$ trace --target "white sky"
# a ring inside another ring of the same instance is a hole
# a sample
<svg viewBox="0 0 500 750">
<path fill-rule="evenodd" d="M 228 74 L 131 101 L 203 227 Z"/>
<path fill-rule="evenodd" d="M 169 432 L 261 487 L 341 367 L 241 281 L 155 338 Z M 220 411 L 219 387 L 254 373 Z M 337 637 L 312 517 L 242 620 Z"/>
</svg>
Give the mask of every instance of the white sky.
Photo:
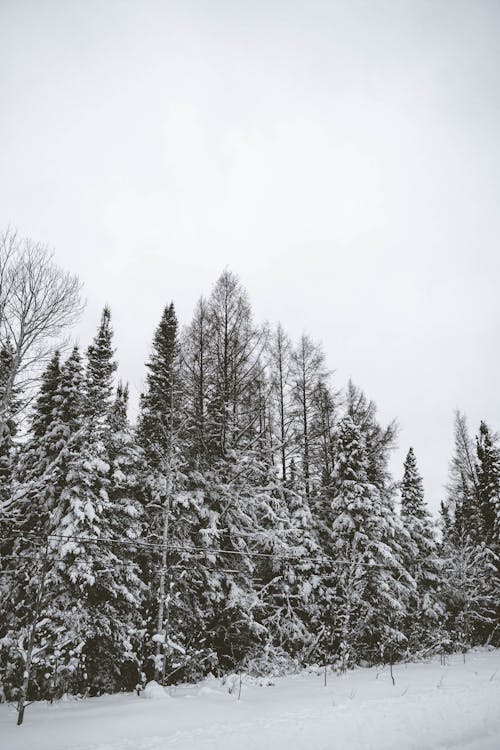
<svg viewBox="0 0 500 750">
<path fill-rule="evenodd" d="M 207 292 L 225 265 L 238 273 L 250 294 L 257 320 L 281 321 L 294 338 L 304 331 L 322 341 L 338 386 L 351 376 L 377 401 L 382 419 L 400 419 L 400 447 L 393 464 L 397 476 L 410 443 L 416 451 L 431 508 L 439 506 L 451 453 L 453 409 L 461 407 L 475 430 L 481 416 L 500 428 L 500 250 L 500 3 L 483 0 L 290 1 L 190 1 L 0 0 L 0 223 L 53 246 L 59 263 L 81 275 L 89 304 L 77 335 L 85 347 L 95 330 L 103 303 L 111 304 L 122 376 L 130 381 L 132 393 L 140 392 L 149 344 L 165 303 L 173 299 L 181 321 L 188 322 L 198 295 Z"/>
</svg>

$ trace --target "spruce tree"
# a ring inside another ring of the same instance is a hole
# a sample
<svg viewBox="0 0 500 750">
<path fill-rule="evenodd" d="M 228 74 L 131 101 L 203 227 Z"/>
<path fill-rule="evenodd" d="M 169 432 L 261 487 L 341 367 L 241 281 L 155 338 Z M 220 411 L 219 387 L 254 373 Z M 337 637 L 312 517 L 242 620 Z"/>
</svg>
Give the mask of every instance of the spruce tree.
<svg viewBox="0 0 500 750">
<path fill-rule="evenodd" d="M 105 430 L 107 419 L 112 402 L 113 394 L 113 376 L 117 367 L 114 357 L 114 351 L 112 345 L 112 339 L 113 333 L 111 325 L 111 310 L 106 306 L 103 311 L 98 331 L 92 343 L 87 349 L 87 362 L 85 388 L 85 414 L 87 422 L 92 429 L 98 427 Z"/>
<path fill-rule="evenodd" d="M 410 544 L 405 550 L 404 560 L 405 566 L 415 582 L 415 588 L 410 598 L 406 623 L 406 631 L 409 641 L 409 648 L 414 652 L 434 644 L 439 630 L 439 621 L 443 613 L 439 598 L 440 568 L 432 524 L 424 499 L 423 481 L 419 473 L 413 448 L 410 447 L 404 463 L 404 473 L 401 485 L 401 517 L 409 538 Z"/>
<path fill-rule="evenodd" d="M 164 310 L 162 317 L 154 335 L 151 354 L 147 366 L 146 390 L 141 396 L 139 426 L 139 435 L 150 465 L 163 473 L 168 452 L 173 449 L 172 441 L 179 424 L 179 358 L 178 325 L 174 306 L 171 302 Z"/>
<path fill-rule="evenodd" d="M 500 622 L 500 449 L 497 441 L 486 424 L 481 422 L 479 434 L 477 441 L 477 472 L 479 505 L 481 516 L 484 544 L 491 554 L 494 566 L 488 579 L 490 587 L 490 593 L 496 603 L 496 623 Z M 496 643 L 500 640 L 497 634 Z"/>
<path fill-rule="evenodd" d="M 82 359 L 79 347 L 74 346 L 71 354 L 61 369 L 61 375 L 59 389 L 60 402 L 57 416 L 59 425 L 57 428 L 60 435 L 68 440 L 75 435 L 82 425 L 82 420 L 84 409 L 84 376 Z"/>
<path fill-rule="evenodd" d="M 185 602 L 188 597 L 182 582 L 179 590 L 172 574 L 173 566 L 178 564 L 177 557 L 169 551 L 181 533 L 183 505 L 178 503 L 178 496 L 182 488 L 180 470 L 182 463 L 182 456 L 180 447 L 182 422 L 181 415 L 182 390 L 177 320 L 174 306 L 171 302 L 165 309 L 154 335 L 151 354 L 147 366 L 146 391 L 141 395 L 138 433 L 145 460 L 145 516 L 151 538 L 158 546 L 158 551 L 144 556 L 141 562 L 149 591 L 144 603 L 144 616 L 148 624 L 149 645 L 146 643 L 146 652 L 153 661 L 155 679 L 162 681 L 175 653 L 179 651 L 176 636 L 175 613 L 170 606 L 170 602 Z"/>
<path fill-rule="evenodd" d="M 75 686 L 73 680 L 79 659 L 79 645 L 82 641 L 79 619 L 80 602 L 71 595 L 63 577 L 64 563 L 59 552 L 61 541 L 57 538 L 61 511 L 60 497 L 66 482 L 67 463 L 79 425 L 74 420 L 75 415 L 80 415 L 83 378 L 79 353 L 76 347 L 61 369 L 57 352 L 52 358 L 43 377 L 31 420 L 30 431 L 23 455 L 17 470 L 17 485 L 14 512 L 19 532 L 15 540 L 16 570 L 10 595 L 10 616 L 3 621 L 7 629 L 4 642 L 12 672 L 9 679 L 20 688 L 23 674 L 27 668 L 28 653 L 32 654 L 30 693 L 26 697 L 51 697 Z M 37 599 L 39 603 L 38 618 L 34 621 Z"/>
<path fill-rule="evenodd" d="M 56 478 L 57 468 L 54 464 L 62 447 L 55 427 L 61 399 L 60 392 L 61 371 L 60 354 L 56 351 L 49 362 L 45 371 L 42 375 L 39 392 L 31 415 L 29 436 L 16 470 L 17 483 L 25 490 L 20 492 L 22 499 L 18 504 L 18 510 L 22 508 L 20 522 L 25 529 L 47 536 L 50 532 L 49 521 L 50 514 L 54 509 L 58 483 Z"/>
<path fill-rule="evenodd" d="M 135 433 L 128 420 L 128 388 L 120 383 L 117 388 L 114 402 L 109 415 L 109 444 L 108 451 L 110 470 L 109 496 L 112 509 L 110 516 L 108 532 L 110 540 L 120 540 L 120 544 L 115 547 L 116 567 L 114 574 L 114 585 L 120 592 L 120 598 L 115 603 L 126 634 L 126 659 L 121 662 L 120 686 L 132 689 L 139 680 L 142 669 L 143 643 L 142 631 L 144 624 L 140 611 L 144 590 L 144 586 L 138 561 L 138 549 L 133 542 L 140 542 L 143 534 L 143 522 L 142 482 L 144 475 L 144 463 L 143 454 L 138 444 Z"/>
<path fill-rule="evenodd" d="M 10 394 L 3 419 L 4 424 L 0 436 L 0 506 L 6 505 L 10 498 L 11 492 L 11 483 L 15 460 L 14 456 L 15 452 L 14 438 L 17 432 L 16 415 L 19 405 L 19 391 L 15 389 Z M 0 400 L 2 400 L 4 392 L 9 386 L 13 367 L 14 353 L 10 340 L 6 339 L 2 344 L 0 350 Z M 0 531 L 2 528 L 2 513 L 0 509 Z"/>
<path fill-rule="evenodd" d="M 394 537 L 393 520 L 377 486 L 370 481 L 368 474 L 370 462 L 362 431 L 348 415 L 340 422 L 337 446 L 336 466 L 333 487 L 331 536 L 333 550 L 337 559 L 333 564 L 331 579 L 336 592 L 330 615 L 335 641 L 332 645 L 338 650 L 343 660 L 347 651 L 351 660 L 356 661 L 360 658 L 379 659 L 393 659 L 401 649 L 405 639 L 402 629 L 408 595 L 408 581 Z"/>
<path fill-rule="evenodd" d="M 450 467 L 450 480 L 448 486 L 448 494 L 442 513 L 444 528 L 442 551 L 444 570 L 443 595 L 446 607 L 446 625 L 452 645 L 464 649 L 491 638 L 497 629 L 495 625 L 498 620 L 498 597 L 499 587 L 497 553 L 489 546 L 494 536 L 494 523 L 492 528 L 491 501 L 495 496 L 495 451 L 488 428 L 482 423 L 477 444 L 477 461 L 474 460 L 474 453 L 464 416 L 457 411 L 455 422 L 455 451 Z"/>
<path fill-rule="evenodd" d="M 477 473 L 479 504 L 481 514 L 482 536 L 486 544 L 495 552 L 500 552 L 500 449 L 495 442 L 490 430 L 485 422 L 481 422 L 479 434 L 477 441 Z"/>
<path fill-rule="evenodd" d="M 394 494 L 396 486 L 389 469 L 389 456 L 395 446 L 398 428 L 397 422 L 393 420 L 386 426 L 382 426 L 377 419 L 377 406 L 373 400 L 369 400 L 363 391 L 349 379 L 345 396 L 345 410 L 361 431 L 366 448 L 368 463 L 367 470 L 369 480 L 377 486 L 389 505 Z"/>
<path fill-rule="evenodd" d="M 116 368 L 112 343 L 112 333 L 109 308 L 105 308 L 97 334 L 87 352 L 87 365 L 84 378 L 82 398 L 73 393 L 61 407 L 68 410 L 68 418 L 76 422 L 76 434 L 68 446 L 65 484 L 59 499 L 58 554 L 61 560 L 58 570 L 64 587 L 71 602 L 77 630 L 83 643 L 81 661 L 85 666 L 83 685 L 94 694 L 115 689 L 120 683 L 120 670 L 128 660 L 133 660 L 131 637 L 135 630 L 135 620 L 139 602 L 138 579 L 135 569 L 130 564 L 128 548 L 119 543 L 123 536 L 136 537 L 137 518 L 128 511 L 133 504 L 125 503 L 113 482 L 112 454 L 113 450 L 113 374 Z M 81 404 L 81 414 L 71 413 L 75 404 Z M 74 388 L 77 382 L 66 382 L 66 388 Z"/>
<path fill-rule="evenodd" d="M 499 591 L 496 558 L 487 546 L 474 544 L 465 533 L 461 539 L 445 540 L 442 547 L 443 575 L 442 596 L 445 606 L 445 624 L 451 649 L 461 649 L 465 651 L 472 646 L 487 642 L 493 637 L 494 643 L 498 644 L 497 632 Z"/>
<path fill-rule="evenodd" d="M 321 578 L 321 549 L 316 538 L 312 514 L 308 504 L 302 493 L 294 487 L 291 476 L 284 487 L 277 481 L 277 494 L 281 494 L 281 502 L 275 505 L 275 516 L 268 530 L 268 544 L 261 547 L 269 552 L 273 550 L 277 556 L 266 563 L 267 574 L 264 578 L 262 622 L 268 632 L 268 641 L 305 665 L 310 657 L 321 628 L 320 617 L 320 602 L 324 600 L 325 593 Z"/>
<path fill-rule="evenodd" d="M 109 459 L 108 452 L 109 430 L 109 419 L 112 402 L 112 376 L 116 366 L 111 342 L 112 336 L 109 309 L 105 307 L 97 334 L 87 351 L 87 363 L 83 387 L 82 411 L 79 416 L 79 438 L 71 447 L 65 486 L 61 496 L 61 511 L 60 531 L 69 539 L 62 545 L 61 554 L 66 557 L 68 577 L 77 585 L 93 587 L 97 579 L 99 567 L 106 567 L 107 551 L 99 544 L 92 545 L 80 542 L 78 538 L 95 540 L 101 537 L 111 510 L 109 495 Z"/>
</svg>

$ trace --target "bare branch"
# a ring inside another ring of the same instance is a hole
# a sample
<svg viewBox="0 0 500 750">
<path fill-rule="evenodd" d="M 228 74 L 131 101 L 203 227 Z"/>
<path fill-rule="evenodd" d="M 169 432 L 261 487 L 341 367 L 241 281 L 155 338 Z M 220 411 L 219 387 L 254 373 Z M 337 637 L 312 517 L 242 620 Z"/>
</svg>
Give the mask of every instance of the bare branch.
<svg viewBox="0 0 500 750">
<path fill-rule="evenodd" d="M 60 338 L 68 328 L 75 324 L 84 308 L 81 299 L 81 283 L 76 276 L 64 271 L 54 262 L 52 252 L 46 247 L 27 238 L 21 238 L 14 230 L 8 229 L 0 235 L 0 347 L 9 347 L 11 354 L 10 371 L 3 374 L 0 396 L 0 439 L 5 431 L 16 387 L 37 382 L 42 368 L 46 360 L 58 346 Z M 25 396 L 29 402 L 29 389 Z"/>
</svg>

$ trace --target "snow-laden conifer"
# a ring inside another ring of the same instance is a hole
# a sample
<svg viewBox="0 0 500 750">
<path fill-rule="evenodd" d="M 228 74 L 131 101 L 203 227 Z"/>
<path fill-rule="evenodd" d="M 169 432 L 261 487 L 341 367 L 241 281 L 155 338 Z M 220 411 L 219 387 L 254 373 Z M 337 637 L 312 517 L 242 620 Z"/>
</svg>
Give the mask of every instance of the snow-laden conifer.
<svg viewBox="0 0 500 750">
<path fill-rule="evenodd" d="M 136 538 L 138 534 L 138 507 L 136 502 L 130 501 L 120 485 L 124 479 L 112 462 L 117 460 L 123 425 L 113 424 L 113 374 L 116 368 L 112 343 L 112 333 L 109 310 L 105 308 L 96 337 L 88 349 L 83 384 L 79 384 L 78 363 L 74 360 L 72 369 L 61 382 L 66 394 L 62 404 L 66 429 L 75 429 L 74 438 L 68 442 L 65 483 L 59 498 L 57 534 L 54 538 L 59 557 L 58 570 L 71 604 L 69 611 L 76 622 L 75 629 L 81 642 L 80 669 L 82 686 L 94 692 L 114 689 L 119 682 L 119 668 L 134 657 L 131 638 L 135 632 L 139 600 L 139 581 L 136 567 L 131 561 L 131 549 L 121 543 L 124 538 Z"/>
<path fill-rule="evenodd" d="M 481 515 L 482 537 L 486 543 L 493 551 L 500 553 L 500 449 L 489 428 L 485 422 L 481 422 L 477 444 L 477 472 L 479 504 Z"/>
<path fill-rule="evenodd" d="M 444 611 L 439 598 L 440 576 L 441 568 L 431 518 L 425 503 L 422 477 L 419 473 L 413 448 L 409 448 L 404 465 L 404 473 L 401 485 L 401 518 L 408 535 L 410 544 L 405 548 L 404 562 L 406 569 L 415 581 L 415 588 L 412 592 L 408 606 L 406 632 L 408 636 L 410 650 L 417 651 L 434 646 L 440 630 L 439 623 Z"/>
<path fill-rule="evenodd" d="M 182 410 L 183 392 L 177 319 L 174 306 L 172 302 L 165 307 L 159 324 L 154 334 L 151 353 L 147 365 L 146 389 L 141 396 L 138 430 L 139 441 L 144 454 L 143 493 L 144 511 L 149 540 L 156 545 L 156 549 L 143 553 L 141 563 L 147 589 L 143 604 L 147 630 L 146 652 L 149 659 L 148 669 L 153 668 L 156 681 L 163 681 L 166 672 L 178 667 L 173 661 L 185 648 L 179 640 L 189 640 L 190 634 L 186 634 L 183 621 L 188 621 L 191 595 L 185 574 L 178 576 L 173 573 L 179 564 L 179 555 L 175 548 L 186 542 L 186 531 L 190 526 L 189 510 L 185 506 L 181 468 L 184 462 L 182 443 L 183 415 Z"/>
<path fill-rule="evenodd" d="M 337 448 L 336 465 L 331 505 L 332 515 L 331 535 L 333 552 L 337 560 L 332 562 L 332 580 L 335 587 L 335 597 L 330 610 L 337 647 L 343 652 L 348 651 L 352 661 L 363 657 L 375 660 L 382 658 L 394 658 L 405 639 L 402 629 L 408 591 L 394 532 L 393 520 L 377 486 L 368 477 L 369 457 L 361 430 L 351 417 L 347 416 L 340 422 Z"/>
</svg>

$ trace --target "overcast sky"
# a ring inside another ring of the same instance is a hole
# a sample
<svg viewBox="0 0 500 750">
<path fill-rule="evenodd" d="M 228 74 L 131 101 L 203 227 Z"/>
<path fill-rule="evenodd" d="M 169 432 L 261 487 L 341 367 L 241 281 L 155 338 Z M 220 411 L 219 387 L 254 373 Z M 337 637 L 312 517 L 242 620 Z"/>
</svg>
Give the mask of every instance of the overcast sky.
<svg viewBox="0 0 500 750">
<path fill-rule="evenodd" d="M 89 305 L 76 335 L 84 347 L 94 333 L 103 304 L 111 304 L 121 373 L 136 395 L 141 389 L 150 340 L 165 303 L 173 299 L 182 322 L 188 322 L 198 295 L 207 292 L 225 266 L 238 273 L 249 292 L 257 320 L 281 321 L 294 338 L 306 331 L 323 344 L 338 387 L 351 376 L 377 402 L 382 420 L 397 417 L 402 428 L 393 468 L 399 477 L 405 452 L 413 444 L 423 474 L 429 505 L 436 510 L 442 497 L 452 445 L 453 410 L 460 406 L 475 430 L 481 416 L 500 428 L 500 187 L 500 3 L 481 0 L 306 1 L 238 0 L 197 2 L 0 0 L 0 223 L 52 246 L 61 265 L 81 275 Z"/>
</svg>

